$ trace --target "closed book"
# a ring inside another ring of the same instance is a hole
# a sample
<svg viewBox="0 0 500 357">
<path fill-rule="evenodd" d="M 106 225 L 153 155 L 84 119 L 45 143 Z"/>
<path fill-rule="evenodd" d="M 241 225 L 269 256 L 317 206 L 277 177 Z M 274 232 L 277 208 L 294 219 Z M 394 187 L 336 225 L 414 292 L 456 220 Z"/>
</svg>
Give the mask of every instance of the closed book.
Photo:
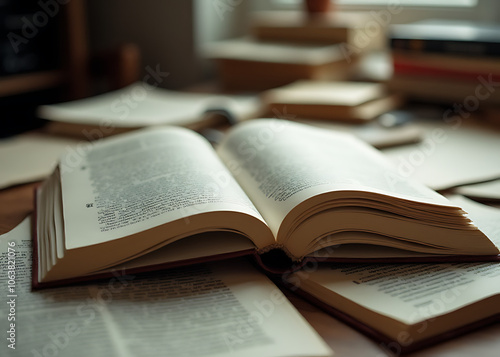
<svg viewBox="0 0 500 357">
<path fill-rule="evenodd" d="M 391 26 L 389 34 L 391 48 L 393 49 L 417 52 L 444 53 L 471 56 L 475 56 L 496 57 L 500 56 L 500 26 L 496 24 L 447 20 L 426 20 L 408 24 L 400 24 Z"/>
<path fill-rule="evenodd" d="M 264 90 L 288 84 L 300 79 L 329 80 L 346 80 L 350 78 L 355 65 L 359 57 L 354 55 L 347 58 L 340 44 L 297 44 L 270 42 L 258 42 L 251 39 L 243 38 L 217 42 L 207 45 L 204 53 L 206 57 L 214 60 L 217 65 L 221 83 L 224 88 L 230 90 Z"/>
</svg>

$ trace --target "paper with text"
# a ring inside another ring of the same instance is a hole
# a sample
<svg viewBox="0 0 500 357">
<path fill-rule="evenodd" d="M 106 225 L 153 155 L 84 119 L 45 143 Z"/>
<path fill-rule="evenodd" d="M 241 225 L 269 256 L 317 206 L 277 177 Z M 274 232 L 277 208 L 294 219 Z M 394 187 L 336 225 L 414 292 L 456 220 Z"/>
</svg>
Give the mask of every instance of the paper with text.
<svg viewBox="0 0 500 357">
<path fill-rule="evenodd" d="M 204 265 L 139 276 L 128 275 L 124 270 L 115 271 L 112 278 L 97 284 L 72 286 L 31 292 L 31 255 L 30 220 L 26 219 L 23 223 L 10 232 L 0 237 L 0 254 L 3 267 L 7 264 L 10 245 L 13 250 L 15 277 L 8 277 L 9 268 L 0 271 L 0 289 L 4 292 L 13 285 L 11 305 L 4 304 L 0 310 L 0 319 L 5 327 L 12 322 L 12 341 L 3 339 L 0 349 L 1 356 L 42 356 L 51 355 L 76 357 L 93 355 L 120 356 L 156 356 L 160 354 L 180 356 L 330 356 L 332 352 L 271 282 L 244 261 L 225 264 Z"/>
</svg>

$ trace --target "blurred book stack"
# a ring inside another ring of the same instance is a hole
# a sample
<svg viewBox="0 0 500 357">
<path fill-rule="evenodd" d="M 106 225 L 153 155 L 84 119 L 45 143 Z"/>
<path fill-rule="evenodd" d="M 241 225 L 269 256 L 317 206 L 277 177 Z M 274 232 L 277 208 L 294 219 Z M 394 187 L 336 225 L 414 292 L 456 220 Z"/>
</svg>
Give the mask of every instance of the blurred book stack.
<svg viewBox="0 0 500 357">
<path fill-rule="evenodd" d="M 206 47 L 205 56 L 216 61 L 221 84 L 226 90 L 264 90 L 288 84 L 298 80 L 349 80 L 353 75 L 353 71 L 361 56 L 367 52 L 384 38 L 385 32 L 382 26 L 377 36 L 363 44 L 358 37 L 363 30 L 362 25 L 371 18 L 369 13 L 341 13 L 333 11 L 312 16 L 305 12 L 295 11 L 268 11 L 253 13 L 249 38 L 235 39 L 213 43 Z"/>
<path fill-rule="evenodd" d="M 500 25 L 444 20 L 427 20 L 410 24 L 392 25 L 389 36 L 392 53 L 394 74 L 388 84 L 390 89 L 414 99 L 435 102 L 463 104 L 469 112 L 478 109 L 480 105 L 500 104 L 500 91 L 496 90 L 500 83 Z"/>
<path fill-rule="evenodd" d="M 357 45 L 357 38 L 364 35 L 364 30 L 363 25 L 369 21 L 373 21 L 372 16 L 366 12 L 345 12 L 331 11 L 324 14 L 311 16 L 303 12 L 295 11 L 264 11 L 254 13 L 251 22 L 251 27 L 252 35 L 260 41 L 329 44 L 339 44 L 343 43 L 351 45 Z M 383 33 L 381 33 L 366 44 L 365 49 L 373 48 L 383 37 Z"/>
<path fill-rule="evenodd" d="M 396 95 L 387 95 L 383 84 L 363 82 L 346 82 L 298 81 L 289 85 L 266 91 L 262 94 L 263 101 L 268 109 L 268 114 L 277 113 L 286 113 L 300 119 L 314 119 L 355 123 L 362 123 L 370 121 L 382 114 L 397 108 L 401 102 L 400 98 Z"/>
</svg>

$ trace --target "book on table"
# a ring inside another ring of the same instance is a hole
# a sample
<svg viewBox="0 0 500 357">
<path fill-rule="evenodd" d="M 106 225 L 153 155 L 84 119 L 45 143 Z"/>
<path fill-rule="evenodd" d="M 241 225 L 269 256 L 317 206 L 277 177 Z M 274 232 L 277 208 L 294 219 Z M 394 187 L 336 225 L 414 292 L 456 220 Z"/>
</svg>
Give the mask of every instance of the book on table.
<svg viewBox="0 0 500 357">
<path fill-rule="evenodd" d="M 238 124 L 215 151 L 203 137 L 188 129 L 176 127 L 148 129 L 106 139 L 81 148 L 81 157 L 73 154 L 62 158 L 56 170 L 36 191 L 36 248 L 33 280 L 34 286 L 53 285 L 76 279 L 88 279 L 118 268 L 151 269 L 252 254 L 271 270 L 289 269 L 279 264 L 291 263 L 298 266 L 312 259 L 339 261 L 437 261 L 490 260 L 498 258 L 498 248 L 465 214 L 462 209 L 431 189 L 401 176 L 375 149 L 345 133 L 334 133 L 288 121 L 262 119 Z"/>
<path fill-rule="evenodd" d="M 39 356 L 82 357 L 91 355 L 122 356 L 202 356 L 221 357 L 332 356 L 333 352 L 274 283 L 245 259 L 194 265 L 165 271 L 137 275 L 118 270 L 111 279 L 85 284 L 34 291 L 30 288 L 32 246 L 29 217 L 13 230 L 0 236 L 0 249 L 6 268 L 1 271 L 0 288 L 10 294 L 16 305 L 14 314 L 10 306 L 4 303 L 0 309 L 1 316 L 15 315 L 6 328 L 8 342 L 0 345 L 0 356 Z M 15 287 L 8 280 L 15 259 Z M 7 253 L 9 257 L 9 270 L 7 270 Z"/>
<path fill-rule="evenodd" d="M 392 25 L 389 32 L 389 44 L 392 49 L 409 51 L 419 53 L 434 53 L 471 56 L 498 57 L 500 54 L 500 41 L 498 34 L 500 28 L 497 23 L 478 22 L 457 20 L 439 19 L 428 19 L 412 23 Z"/>
<path fill-rule="evenodd" d="M 395 74 L 387 83 L 388 89 L 410 98 L 436 103 L 452 103 L 462 100 L 479 88 L 483 91 L 491 90 L 481 103 L 481 107 L 487 108 L 489 106 L 495 108 L 500 102 L 500 92 L 494 90 L 495 80 L 492 74 L 485 76 L 478 76 L 478 81 L 456 78 L 449 78 L 445 80 L 436 76 L 422 75 Z"/>
<path fill-rule="evenodd" d="M 262 100 L 270 113 L 285 113 L 290 116 L 305 119 L 314 119 L 355 123 L 366 123 L 391 110 L 398 108 L 402 103 L 402 98 L 394 94 L 388 94 L 384 85 L 379 83 L 336 81 L 313 81 L 301 80 L 288 85 L 266 91 L 261 94 Z"/>
<path fill-rule="evenodd" d="M 397 342 L 403 351 L 420 348 L 498 319 L 498 286 L 490 278 L 498 277 L 498 262 L 479 262 L 498 259 L 500 213 L 495 209 L 479 209 L 465 201 L 449 200 L 419 183 L 400 177 L 376 150 L 347 134 L 328 132 L 301 124 L 273 119 L 261 119 L 237 125 L 215 151 L 204 138 L 186 128 L 172 127 L 142 130 L 92 143 L 80 157 L 63 157 L 54 174 L 37 189 L 36 198 L 32 284 L 38 288 L 112 276 L 118 272 L 133 273 L 242 256 L 253 257 L 271 272 L 276 273 L 294 290 L 371 336 L 384 341 Z M 420 314 L 424 296 L 412 305 L 400 300 L 411 292 L 401 291 L 389 299 L 392 284 L 404 281 L 415 287 L 425 278 L 431 282 L 446 281 L 442 288 L 447 294 L 454 291 L 449 270 L 481 272 L 471 276 L 458 273 L 457 290 L 466 283 L 475 294 L 464 296 L 433 314 Z M 329 265 L 322 262 L 449 262 L 445 270 L 441 264 L 409 265 Z M 290 264 L 283 267 L 276 263 L 285 254 Z M 394 301 L 398 301 L 397 312 L 386 311 Z M 404 310 L 416 314 L 417 319 L 406 319 Z M 422 334 L 418 326 L 428 323 L 432 325 Z M 378 298 L 371 301 L 371 290 L 377 290 Z"/>
<path fill-rule="evenodd" d="M 252 35 L 260 41 L 270 41 L 296 43 L 304 43 L 343 44 L 348 52 L 352 50 L 347 46 L 356 46 L 356 53 L 369 51 L 371 49 L 376 48 L 386 42 L 385 31 L 385 26 L 381 24 L 377 34 L 371 32 L 369 44 L 364 41 L 365 35 L 363 27 L 359 24 L 365 24 L 374 19 L 369 12 L 346 12 L 334 11 L 317 16 L 311 16 L 303 11 L 288 11 L 259 11 L 252 13 L 250 20 L 250 26 Z"/>
<path fill-rule="evenodd" d="M 435 264 L 353 264 L 317 265 L 306 270 L 288 273 L 282 277 L 291 289 L 340 319 L 375 339 L 384 342 L 380 346 L 394 354 L 408 353 L 500 321 L 500 262 L 456 262 Z M 450 201 L 466 209 L 473 220 L 498 244 L 500 243 L 500 209 L 483 205 L 460 196 L 452 196 Z"/>
<path fill-rule="evenodd" d="M 87 140 L 97 140 L 105 137 L 122 133 L 140 128 L 161 125 L 176 125 L 199 131 L 209 127 L 225 123 L 229 120 L 235 122 L 259 116 L 261 111 L 259 98 L 254 95 L 228 95 L 188 92 L 174 91 L 161 88 L 142 82 L 136 82 L 126 87 L 87 98 L 72 101 L 40 106 L 37 110 L 37 115 L 41 118 L 49 120 L 46 130 L 51 133 L 82 137 Z"/>
<path fill-rule="evenodd" d="M 498 63 L 498 57 L 500 53 L 500 43 L 498 33 L 500 28 L 497 24 L 450 20 L 433 20 L 429 19 L 408 24 L 400 24 L 391 26 L 389 40 L 393 61 L 393 76 L 387 83 L 389 89 L 413 99 L 444 103 L 461 101 L 473 92 L 477 91 L 476 96 L 482 91 L 487 94 L 481 96 L 481 107 L 498 105 L 500 96 L 493 88 L 498 81 L 500 74 Z"/>
<path fill-rule="evenodd" d="M 404 75 L 424 76 L 447 80 L 477 81 L 479 76 L 487 80 L 491 78 L 492 81 L 497 82 L 500 77 L 500 69 L 498 65 L 498 58 L 493 57 L 473 56 L 418 52 L 399 50 L 393 50 L 391 54 L 393 65 L 394 75 Z"/>
<path fill-rule="evenodd" d="M 259 42 L 250 38 L 237 38 L 207 44 L 204 49 L 204 56 L 215 61 L 221 85 L 227 90 L 250 91 L 259 91 L 285 85 L 298 80 L 347 80 L 352 76 L 360 57 L 356 52 L 348 57 L 340 44 L 305 44 L 274 42 Z"/>
<path fill-rule="evenodd" d="M 92 339 L 91 350 L 122 354 L 126 351 L 168 351 L 172 353 L 201 354 L 200 344 L 213 355 L 246 356 L 250 353 L 271 357 L 293 355 L 323 356 L 331 353 L 278 289 L 261 273 L 241 259 L 203 264 L 137 275 L 125 270 L 116 270 L 111 279 L 89 284 L 30 291 L 32 241 L 29 216 L 16 228 L 0 237 L 0 247 L 6 257 L 8 252 L 16 254 L 16 294 L 23 297 L 17 304 L 16 332 L 23 337 L 23 343 L 16 346 L 20 354 L 47 350 L 47 339 L 40 336 L 61 336 L 60 331 L 74 331 L 67 328 L 69 322 L 78 327 L 79 339 L 63 339 L 65 355 L 77 355 L 82 346 Z M 397 355 L 414 350 L 498 320 L 499 316 L 500 263 L 426 264 L 361 264 L 311 265 L 307 269 L 282 275 L 288 287 L 359 330 L 382 342 L 378 346 Z M 496 242 L 500 241 L 500 211 L 456 196 L 450 201 L 462 206 Z M 485 336 L 493 336 L 498 329 L 492 328 L 472 340 L 482 348 L 491 349 L 496 338 L 488 340 Z M 331 327 L 341 335 L 328 341 L 335 351 L 335 341 L 341 342 L 348 330 L 338 325 Z M 9 281 L 1 278 L 0 287 L 8 289 Z M 115 337 L 95 339 L 96 334 Z M 4 343 L 0 351 L 10 351 Z M 446 350 L 452 353 L 457 347 Z"/>
</svg>

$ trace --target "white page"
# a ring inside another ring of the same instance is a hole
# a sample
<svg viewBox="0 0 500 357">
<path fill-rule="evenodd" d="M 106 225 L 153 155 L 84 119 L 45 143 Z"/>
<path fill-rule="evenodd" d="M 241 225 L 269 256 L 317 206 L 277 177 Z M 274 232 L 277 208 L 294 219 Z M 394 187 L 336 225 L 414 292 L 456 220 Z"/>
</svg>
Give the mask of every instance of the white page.
<svg viewBox="0 0 500 357">
<path fill-rule="evenodd" d="M 341 264 L 321 267 L 315 271 L 297 272 L 293 278 L 298 285 L 311 286 L 318 284 L 366 308 L 407 324 L 415 324 L 434 317 L 445 314 L 486 298 L 500 294 L 500 264 L 496 262 L 485 263 L 421 264 Z M 459 196 L 451 196 L 450 201 L 463 207 L 468 213 L 470 217 L 489 238 L 498 245 L 500 237 L 500 210 L 480 204 Z M 500 312 L 499 308 L 495 311 L 487 311 L 492 315 Z"/>
<path fill-rule="evenodd" d="M 348 132 L 367 143 L 377 148 L 384 148 L 415 143 L 421 141 L 422 131 L 416 125 L 408 124 L 388 128 L 381 125 L 376 121 L 365 123 L 363 125 L 321 120 L 306 120 L 300 119 L 296 121 L 306 124 L 333 131 Z"/>
<path fill-rule="evenodd" d="M 329 45 L 315 44 L 295 44 L 263 42 L 255 41 L 248 38 L 240 38 L 208 43 L 204 48 L 203 54 L 207 58 L 215 58 L 256 61 L 299 64 L 310 65 L 320 65 L 345 60 L 341 49 L 338 44 Z"/>
<path fill-rule="evenodd" d="M 368 191 L 423 202 L 449 205 L 448 201 L 435 192 L 422 185 L 411 180 L 399 180 L 392 165 L 377 151 L 347 133 L 337 133 L 283 120 L 261 119 L 241 124 L 229 134 L 218 150 L 220 156 L 260 211 L 275 235 L 283 219 L 290 210 L 298 204 L 315 195 L 331 191 L 341 190 Z"/>
<path fill-rule="evenodd" d="M 265 100 L 270 103 L 288 103 L 292 104 L 344 106 L 354 107 L 385 96 L 385 89 L 383 85 L 375 83 L 339 81 L 337 82 L 304 80 L 300 80 L 288 85 L 274 89 L 269 90 L 263 93 Z"/>
<path fill-rule="evenodd" d="M 299 285 L 318 284 L 366 308 L 407 324 L 415 324 L 423 321 L 452 311 L 488 297 L 500 294 L 500 264 L 493 262 L 489 263 L 422 264 L 341 264 L 329 267 L 323 266 L 312 272 L 299 272 L 295 274 L 294 279 Z M 492 315 L 500 311 L 489 311 Z"/>
<path fill-rule="evenodd" d="M 468 216 L 481 231 L 486 234 L 491 241 L 498 247 L 500 247 L 500 209 L 479 203 L 459 195 L 452 195 L 448 197 L 451 202 L 463 208 L 467 212 Z"/>
<path fill-rule="evenodd" d="M 227 96 L 173 91 L 155 87 L 142 82 L 138 82 L 124 88 L 92 97 L 58 104 L 41 106 L 38 110 L 38 115 L 43 118 L 55 121 L 84 124 L 101 125 L 104 131 L 110 127 L 140 127 L 156 125 L 179 125 L 183 126 L 195 123 L 200 120 L 206 110 L 216 108 L 227 108 L 236 118 L 244 118 L 253 114 L 259 107 L 259 102 L 257 97 L 249 95 L 237 95 Z"/>
<path fill-rule="evenodd" d="M 495 180 L 482 183 L 467 185 L 458 187 L 454 189 L 455 193 L 463 195 L 470 197 L 486 199 L 491 200 L 500 200 L 500 179 Z"/>
<path fill-rule="evenodd" d="M 2 262 L 6 262 L 9 243 L 15 242 L 15 288 L 6 299 L 14 299 L 14 313 L 5 302 L 0 310 L 0 319 L 5 322 L 10 314 L 15 314 L 13 342 L 3 340 L 0 346 L 0 355 L 5 356 L 40 356 L 51 355 L 76 357 L 93 355 L 120 356 L 156 356 L 160 354 L 194 356 L 327 356 L 333 353 L 272 283 L 248 264 L 242 261 L 231 264 L 205 265 L 169 271 L 155 275 L 131 276 L 122 271 L 116 271 L 113 278 L 97 284 L 47 289 L 34 292 L 30 291 L 31 273 L 30 219 L 26 220 L 11 232 L 0 236 L 0 251 Z M 7 293 L 8 269 L 1 269 L 0 289 Z M 13 343 L 14 349 L 7 347 Z"/>
<path fill-rule="evenodd" d="M 398 173 L 403 177 L 408 177 L 418 180 L 432 188 L 438 190 L 471 183 L 500 178 L 500 133 L 484 129 L 468 127 L 464 125 L 445 125 L 436 118 L 436 122 L 424 121 L 418 123 L 424 132 L 422 141 L 416 144 L 385 149 L 384 154 L 396 165 Z"/>
<path fill-rule="evenodd" d="M 61 178 L 67 249 L 110 241 L 176 220 L 183 219 L 189 216 L 212 211 L 227 211 L 232 210 L 251 215 L 261 220 L 261 216 L 218 158 L 209 143 L 197 134 L 184 128 L 171 127 L 162 129 L 149 129 L 111 138 L 97 145 L 92 146 L 89 152 L 75 160 L 71 157 L 65 157 L 61 162 Z M 190 222 L 186 220 L 187 229 Z"/>
<path fill-rule="evenodd" d="M 70 139 L 39 134 L 30 133 L 0 140 L 0 189 L 13 185 L 36 181 L 47 177 L 54 169 L 60 156 L 73 150 L 77 145 L 79 141 Z"/>
</svg>

